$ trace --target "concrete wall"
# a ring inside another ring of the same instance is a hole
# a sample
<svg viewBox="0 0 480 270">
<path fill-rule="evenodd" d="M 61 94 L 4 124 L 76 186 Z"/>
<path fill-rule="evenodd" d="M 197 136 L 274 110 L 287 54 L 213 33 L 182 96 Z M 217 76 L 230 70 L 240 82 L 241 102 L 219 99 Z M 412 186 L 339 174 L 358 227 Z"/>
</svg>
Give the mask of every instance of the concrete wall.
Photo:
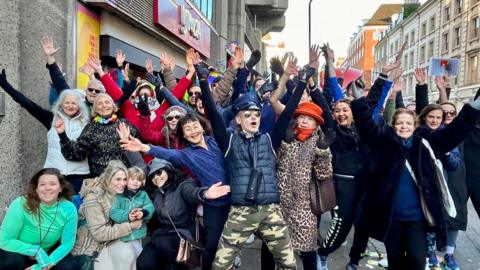
<svg viewBox="0 0 480 270">
<path fill-rule="evenodd" d="M 75 9 L 73 0 L 40 0 L 35 2 L 18 0 L 4 1 L 0 8 L 0 66 L 7 69 L 7 76 L 12 85 L 41 106 L 48 109 L 48 102 L 49 76 L 45 65 L 46 61 L 40 42 L 42 37 L 48 35 L 55 38 L 55 46 L 62 48 L 56 57 L 58 62 L 64 65 L 67 73 L 72 74 L 73 63 L 73 45 L 72 40 Z M 0 118 L 0 211 L 0 219 L 4 214 L 3 208 L 9 204 L 14 197 L 24 192 L 25 184 L 34 173 L 43 167 L 46 153 L 46 129 L 7 95 L 6 100 L 6 116 Z"/>
</svg>

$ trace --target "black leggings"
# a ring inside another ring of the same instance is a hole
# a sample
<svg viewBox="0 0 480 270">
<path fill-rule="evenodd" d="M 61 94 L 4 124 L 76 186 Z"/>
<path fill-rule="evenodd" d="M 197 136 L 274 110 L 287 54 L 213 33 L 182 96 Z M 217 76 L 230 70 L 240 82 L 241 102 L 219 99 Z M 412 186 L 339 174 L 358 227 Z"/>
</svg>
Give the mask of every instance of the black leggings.
<svg viewBox="0 0 480 270">
<path fill-rule="evenodd" d="M 273 256 L 269 250 L 265 242 L 262 243 L 261 254 L 261 269 L 264 270 L 275 270 L 275 261 Z M 303 269 L 307 270 L 308 269 L 317 269 L 317 255 L 316 251 L 312 251 L 308 252 L 301 252 L 301 257 L 303 265 Z"/>
<path fill-rule="evenodd" d="M 154 234 L 150 242 L 146 245 L 137 259 L 137 270 L 150 270 L 163 269 L 169 266 L 175 265 L 177 261 L 175 261 L 179 246 L 180 239 L 175 231 L 170 233 L 162 234 Z M 183 266 L 179 265 L 176 267 L 181 270 Z"/>
<path fill-rule="evenodd" d="M 413 270 L 424 270 L 427 254 L 427 226 L 424 220 L 416 221 L 401 221 L 393 219 L 391 223 L 385 243 L 388 261 L 388 270 L 395 270 L 406 269 Z"/>
<path fill-rule="evenodd" d="M 335 177 L 335 184 L 337 207 L 331 211 L 332 217 L 332 223 L 323 242 L 323 244 L 318 251 L 319 255 L 323 256 L 327 256 L 340 247 L 347 237 L 354 223 L 357 216 L 357 210 L 363 191 L 363 181 L 360 179 L 352 179 Z M 368 233 L 356 229 L 354 236 L 353 244 L 350 253 L 350 263 L 358 264 L 361 255 L 366 249 L 368 242 Z"/>
<path fill-rule="evenodd" d="M 22 255 L 17 253 L 6 251 L 0 248 L 0 270 L 23 270 L 28 267 L 36 264 L 36 261 L 31 259 L 27 256 Z M 77 265 L 76 261 L 72 255 L 68 254 L 68 255 L 56 264 L 52 269 L 55 270 L 80 270 L 80 266 Z"/>
</svg>

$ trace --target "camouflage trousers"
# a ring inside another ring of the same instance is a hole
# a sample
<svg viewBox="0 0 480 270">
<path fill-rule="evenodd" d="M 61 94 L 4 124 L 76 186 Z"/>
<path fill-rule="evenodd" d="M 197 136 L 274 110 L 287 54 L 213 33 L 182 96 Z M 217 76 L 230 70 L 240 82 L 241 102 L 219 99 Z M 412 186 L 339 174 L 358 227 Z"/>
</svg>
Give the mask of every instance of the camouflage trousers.
<svg viewBox="0 0 480 270">
<path fill-rule="evenodd" d="M 277 204 L 269 204 L 267 205 L 243 206 L 231 206 L 227 221 L 225 224 L 216 254 L 212 269 L 220 269 L 224 270 L 232 268 L 235 257 L 243 245 L 252 233 L 257 232 L 267 245 L 275 260 L 278 269 L 296 269 L 296 263 L 287 226 L 283 218 L 280 208 Z"/>
</svg>

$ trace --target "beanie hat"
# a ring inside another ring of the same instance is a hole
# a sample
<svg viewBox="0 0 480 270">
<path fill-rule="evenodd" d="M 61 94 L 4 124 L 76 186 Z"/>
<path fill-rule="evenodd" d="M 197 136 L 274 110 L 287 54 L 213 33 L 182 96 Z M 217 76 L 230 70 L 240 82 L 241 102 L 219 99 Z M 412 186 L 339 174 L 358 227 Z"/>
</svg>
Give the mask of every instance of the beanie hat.
<svg viewBox="0 0 480 270">
<path fill-rule="evenodd" d="M 296 118 L 300 115 L 305 115 L 313 117 L 319 125 L 323 125 L 324 121 L 322 117 L 323 113 L 323 110 L 317 105 L 311 102 L 303 102 L 305 103 L 301 103 L 295 111 L 293 117 Z"/>
<path fill-rule="evenodd" d="M 155 96 L 154 86 L 149 82 L 145 80 L 140 80 L 139 82 L 138 80 L 137 86 L 134 91 L 134 96 L 139 96 L 139 90 L 145 87 L 148 87 L 150 90 L 150 95 L 151 97 L 155 97 L 156 95 Z"/>
<path fill-rule="evenodd" d="M 171 113 L 175 111 L 179 113 L 179 114 L 183 116 L 187 113 L 185 109 L 177 105 L 175 105 L 170 107 L 164 112 L 163 117 L 166 118 Z"/>
</svg>

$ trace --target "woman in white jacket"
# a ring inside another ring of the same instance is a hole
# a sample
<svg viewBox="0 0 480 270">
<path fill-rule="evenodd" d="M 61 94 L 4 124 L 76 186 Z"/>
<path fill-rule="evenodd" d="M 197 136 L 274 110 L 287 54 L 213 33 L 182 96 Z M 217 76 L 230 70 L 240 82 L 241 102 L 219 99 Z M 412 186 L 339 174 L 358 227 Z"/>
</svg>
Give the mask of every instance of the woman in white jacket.
<svg viewBox="0 0 480 270">
<path fill-rule="evenodd" d="M 83 90 L 76 89 L 63 91 L 59 97 L 57 102 L 53 107 L 51 111 L 43 108 L 15 89 L 8 83 L 4 69 L 0 76 L 0 85 L 12 98 L 16 102 L 25 109 L 48 130 L 48 151 L 44 168 L 56 168 L 61 172 L 74 187 L 75 193 L 79 193 L 83 180 L 88 177 L 90 173 L 88 163 L 86 159 L 82 161 L 66 161 L 61 152 L 60 141 L 57 133 L 52 124 L 59 118 L 62 118 L 65 123 L 65 129 L 69 138 L 76 139 L 80 134 L 89 121 L 90 115 L 84 101 L 85 98 Z"/>
</svg>

